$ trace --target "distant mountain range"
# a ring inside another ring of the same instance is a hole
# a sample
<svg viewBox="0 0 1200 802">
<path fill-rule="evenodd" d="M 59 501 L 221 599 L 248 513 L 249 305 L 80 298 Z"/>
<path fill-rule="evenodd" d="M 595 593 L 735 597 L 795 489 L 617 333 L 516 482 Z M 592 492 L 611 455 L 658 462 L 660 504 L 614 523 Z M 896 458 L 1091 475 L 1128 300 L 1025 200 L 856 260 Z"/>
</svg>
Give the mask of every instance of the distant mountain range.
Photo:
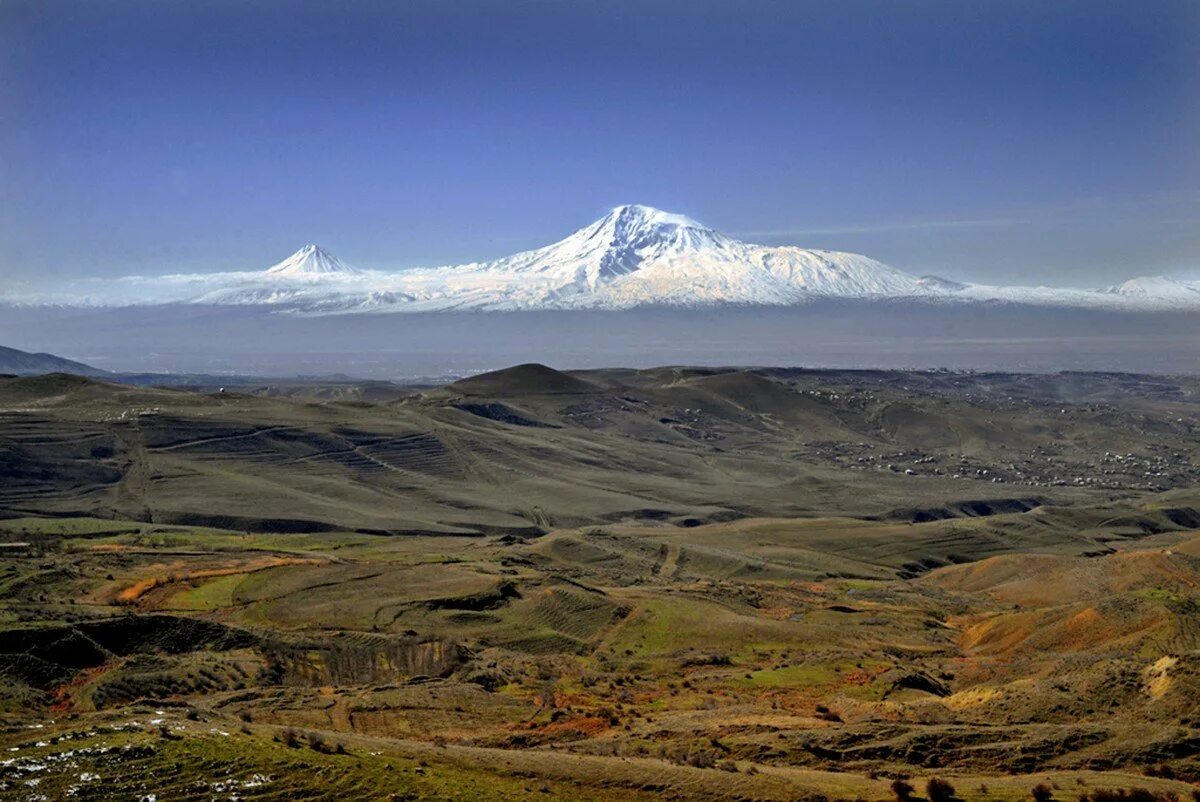
<svg viewBox="0 0 1200 802">
<path fill-rule="evenodd" d="M 914 276 L 862 255 L 832 251 L 756 245 L 732 239 L 687 217 L 639 205 L 625 205 L 555 244 L 489 262 L 391 272 L 356 269 L 316 245 L 307 245 L 277 265 L 261 272 L 234 272 L 95 280 L 38 296 L 0 296 L 7 303 L 117 306 L 174 303 L 251 306 L 309 314 L 466 310 L 623 309 L 648 306 L 703 307 L 726 305 L 790 306 L 820 299 L 905 300 L 933 303 L 1008 303 L 1044 306 L 1147 310 L 1200 310 L 1200 284 L 1163 277 L 1139 277 L 1111 287 L 1091 289 L 983 285 L 960 282 L 938 276 Z"/>
</svg>

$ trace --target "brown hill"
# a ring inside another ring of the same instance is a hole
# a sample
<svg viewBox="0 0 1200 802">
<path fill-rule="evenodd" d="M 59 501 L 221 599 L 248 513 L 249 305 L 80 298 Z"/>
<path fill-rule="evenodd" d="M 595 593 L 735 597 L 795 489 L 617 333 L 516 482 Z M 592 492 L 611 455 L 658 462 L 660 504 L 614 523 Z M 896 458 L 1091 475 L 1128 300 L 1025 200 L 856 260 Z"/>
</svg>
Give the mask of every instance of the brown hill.
<svg viewBox="0 0 1200 802">
<path fill-rule="evenodd" d="M 549 395 L 596 393 L 600 388 L 590 383 L 544 365 L 536 363 L 529 363 L 477 375 L 448 385 L 448 389 L 465 395 L 503 397 L 530 395 Z"/>
</svg>

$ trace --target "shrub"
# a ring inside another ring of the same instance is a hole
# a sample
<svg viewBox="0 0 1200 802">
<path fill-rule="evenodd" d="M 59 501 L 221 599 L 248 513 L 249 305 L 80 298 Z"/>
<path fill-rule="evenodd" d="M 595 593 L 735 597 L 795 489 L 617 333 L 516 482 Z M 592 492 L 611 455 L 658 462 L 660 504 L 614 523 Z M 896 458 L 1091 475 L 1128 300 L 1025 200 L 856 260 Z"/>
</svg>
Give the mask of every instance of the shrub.
<svg viewBox="0 0 1200 802">
<path fill-rule="evenodd" d="M 956 792 L 953 786 L 947 781 L 936 777 L 929 779 L 926 785 L 926 793 L 930 802 L 949 802 L 955 798 Z"/>
<path fill-rule="evenodd" d="M 897 802 L 910 802 L 914 789 L 914 787 L 904 779 L 895 779 L 891 784 L 891 789 L 896 798 Z"/>
<path fill-rule="evenodd" d="M 1040 783 L 1031 788 L 1031 795 L 1036 802 L 1050 802 L 1053 798 L 1053 792 L 1051 788 L 1044 783 Z"/>
<path fill-rule="evenodd" d="M 1130 789 L 1128 797 L 1131 802 L 1170 802 L 1168 792 L 1153 792 L 1144 788 Z"/>
<path fill-rule="evenodd" d="M 1143 788 L 1136 788 L 1128 789 L 1120 788 L 1118 789 L 1096 789 L 1089 794 L 1085 792 L 1080 795 L 1080 802 L 1177 802 L 1178 794 L 1171 790 L 1158 792 Z M 1194 789 L 1192 798 L 1200 802 L 1200 794 Z"/>
</svg>

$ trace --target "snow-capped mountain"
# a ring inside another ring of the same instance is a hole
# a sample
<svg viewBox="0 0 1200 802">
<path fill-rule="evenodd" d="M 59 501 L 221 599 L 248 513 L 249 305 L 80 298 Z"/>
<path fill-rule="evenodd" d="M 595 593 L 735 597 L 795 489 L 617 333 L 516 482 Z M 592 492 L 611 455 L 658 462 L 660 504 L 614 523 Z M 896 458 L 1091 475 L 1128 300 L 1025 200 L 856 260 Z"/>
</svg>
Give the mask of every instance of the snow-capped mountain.
<svg viewBox="0 0 1200 802">
<path fill-rule="evenodd" d="M 914 276 L 862 255 L 789 246 L 771 247 L 737 241 L 682 215 L 639 205 L 624 205 L 552 245 L 487 262 L 390 272 L 354 269 L 317 245 L 306 245 L 284 261 L 264 270 L 81 281 L 57 294 L 21 298 L 11 294 L 0 301 L 121 306 L 167 303 L 255 306 L 306 314 L 458 310 L 624 309 L 642 306 L 793 305 L 819 299 L 905 300 L 933 303 L 1007 303 L 1045 306 L 1153 310 L 1200 309 L 1200 284 L 1161 277 L 1139 277 L 1105 289 L 998 286 L 960 282 L 934 275 Z"/>
<path fill-rule="evenodd" d="M 262 271 L 216 274 L 200 282 L 199 291 L 184 298 L 188 302 L 219 305 L 254 306 L 290 306 L 308 309 L 318 308 L 332 296 L 337 296 L 340 288 L 352 290 L 358 295 L 369 292 L 373 274 L 351 266 L 319 246 L 308 243 L 286 259 Z"/>
<path fill-rule="evenodd" d="M 686 217 L 639 205 L 625 205 L 553 245 L 489 262 L 411 272 L 406 283 L 410 292 L 429 303 L 443 298 L 457 306 L 477 308 L 626 308 L 639 305 L 790 304 L 817 297 L 865 297 L 927 294 L 915 278 L 867 257 L 854 254 L 786 247 L 773 248 L 744 243 L 727 237 Z"/>
<path fill-rule="evenodd" d="M 639 205 L 625 205 L 552 245 L 488 262 L 390 273 L 354 270 L 315 246 L 309 246 L 261 274 L 240 274 L 192 299 L 198 303 L 284 306 L 310 313 L 377 311 L 568 309 L 620 309 L 646 305 L 692 306 L 722 304 L 788 305 L 816 298 L 928 297 L 937 293 L 920 280 L 865 256 L 831 251 L 753 245 L 732 239 L 687 217 Z"/>
<path fill-rule="evenodd" d="M 1127 298 L 1154 299 L 1185 304 L 1200 302 L 1200 282 L 1185 282 L 1164 276 L 1144 276 L 1131 279 L 1119 284 L 1104 288 L 1102 292 Z"/>
<path fill-rule="evenodd" d="M 363 272 L 347 265 L 339 259 L 315 244 L 307 244 L 284 260 L 264 271 L 268 276 L 289 277 L 302 277 L 361 274 Z"/>
</svg>

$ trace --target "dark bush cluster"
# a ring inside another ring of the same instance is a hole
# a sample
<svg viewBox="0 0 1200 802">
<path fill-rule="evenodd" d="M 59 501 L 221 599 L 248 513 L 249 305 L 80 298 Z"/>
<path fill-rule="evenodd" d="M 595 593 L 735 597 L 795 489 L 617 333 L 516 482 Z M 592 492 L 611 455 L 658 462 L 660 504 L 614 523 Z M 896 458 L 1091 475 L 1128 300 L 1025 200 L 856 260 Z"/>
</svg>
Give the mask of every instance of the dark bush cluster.
<svg viewBox="0 0 1200 802">
<path fill-rule="evenodd" d="M 1154 791 L 1144 788 L 1097 789 L 1090 792 L 1084 792 L 1079 795 L 1079 802 L 1179 802 L 1179 795 L 1174 791 Z M 1200 793 L 1194 791 L 1192 796 L 1200 801 Z"/>
<path fill-rule="evenodd" d="M 891 788 L 897 802 L 909 802 L 915 789 L 908 781 L 902 778 L 897 778 L 891 784 Z"/>
<path fill-rule="evenodd" d="M 926 785 L 926 792 L 930 802 L 950 802 L 956 798 L 956 791 L 952 784 L 945 780 L 935 777 L 929 779 Z"/>
<path fill-rule="evenodd" d="M 1035 802 L 1050 802 L 1053 798 L 1053 791 L 1049 786 L 1044 783 L 1040 783 L 1031 788 L 1031 795 Z"/>
<path fill-rule="evenodd" d="M 288 727 L 276 735 L 276 740 L 288 747 L 295 748 L 299 746 L 300 740 L 298 732 L 293 728 Z"/>
<path fill-rule="evenodd" d="M 925 787 L 929 802 L 951 802 L 956 799 L 956 791 L 952 784 L 940 778 L 934 777 L 928 780 Z M 892 781 L 891 788 L 897 802 L 911 802 L 914 798 L 915 787 L 905 778 L 901 777 Z"/>
</svg>

